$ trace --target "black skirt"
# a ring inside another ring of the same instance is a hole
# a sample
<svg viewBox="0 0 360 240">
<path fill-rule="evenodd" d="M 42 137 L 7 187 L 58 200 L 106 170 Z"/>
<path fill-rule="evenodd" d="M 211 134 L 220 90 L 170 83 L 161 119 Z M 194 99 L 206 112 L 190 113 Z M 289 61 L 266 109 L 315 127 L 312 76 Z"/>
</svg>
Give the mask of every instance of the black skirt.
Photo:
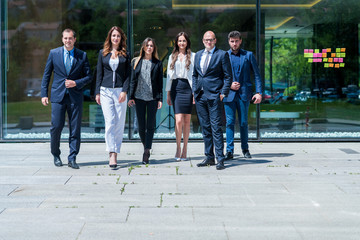
<svg viewBox="0 0 360 240">
<path fill-rule="evenodd" d="M 177 114 L 191 114 L 192 110 L 192 105 L 193 99 L 192 90 L 187 79 L 183 79 L 177 78 L 179 79 L 175 79 L 172 81 L 171 92 L 171 100 L 173 105 L 174 113 Z"/>
</svg>

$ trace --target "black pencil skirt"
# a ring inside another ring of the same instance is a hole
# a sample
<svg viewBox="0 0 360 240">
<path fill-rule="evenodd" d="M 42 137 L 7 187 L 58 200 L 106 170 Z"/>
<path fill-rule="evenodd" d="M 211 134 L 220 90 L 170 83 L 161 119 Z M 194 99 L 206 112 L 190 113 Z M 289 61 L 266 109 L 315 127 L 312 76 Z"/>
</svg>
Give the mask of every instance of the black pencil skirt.
<svg viewBox="0 0 360 240">
<path fill-rule="evenodd" d="M 177 114 L 191 114 L 192 110 L 192 105 L 193 99 L 192 90 L 187 79 L 183 79 L 177 78 L 179 79 L 175 79 L 172 81 L 171 92 L 171 100 L 173 105 L 174 113 Z"/>
</svg>

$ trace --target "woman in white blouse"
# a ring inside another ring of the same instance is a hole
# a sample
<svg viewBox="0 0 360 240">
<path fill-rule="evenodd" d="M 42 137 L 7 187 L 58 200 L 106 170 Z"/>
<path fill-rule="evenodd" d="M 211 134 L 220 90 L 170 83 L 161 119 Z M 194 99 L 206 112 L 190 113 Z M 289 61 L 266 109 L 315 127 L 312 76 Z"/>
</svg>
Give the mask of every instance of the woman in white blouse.
<svg viewBox="0 0 360 240">
<path fill-rule="evenodd" d="M 174 109 L 176 126 L 175 127 L 176 142 L 177 146 L 175 157 L 175 160 L 179 161 L 187 159 L 187 147 L 190 131 L 190 124 L 193 100 L 192 89 L 192 75 L 193 71 L 195 54 L 190 50 L 191 44 L 188 35 L 184 32 L 180 32 L 176 37 L 173 51 L 168 60 L 166 89 L 167 93 L 167 101 L 168 105 L 172 105 Z M 183 135 L 183 147 L 181 150 L 181 139 Z"/>
<path fill-rule="evenodd" d="M 104 43 L 104 48 L 99 53 L 97 67 L 97 71 L 96 88 L 95 92 L 96 96 L 96 102 L 101 105 L 104 116 L 105 124 L 105 135 L 106 149 L 109 153 L 109 165 L 112 169 L 117 167 L 117 155 L 120 151 L 123 138 L 123 134 L 125 125 L 125 119 L 127 107 L 127 93 L 129 89 L 131 70 L 129 53 L 126 52 L 126 37 L 122 29 L 114 25 L 110 30 Z"/>
</svg>

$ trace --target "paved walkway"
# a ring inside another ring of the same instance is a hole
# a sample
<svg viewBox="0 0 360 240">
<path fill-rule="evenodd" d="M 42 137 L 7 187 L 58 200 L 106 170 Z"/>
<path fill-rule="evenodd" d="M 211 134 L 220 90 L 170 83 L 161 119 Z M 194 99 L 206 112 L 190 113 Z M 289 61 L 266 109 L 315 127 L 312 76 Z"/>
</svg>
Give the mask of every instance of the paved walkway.
<svg viewBox="0 0 360 240">
<path fill-rule="evenodd" d="M 150 166 L 141 165 L 141 143 L 124 143 L 120 157 L 120 168 L 116 170 L 109 170 L 104 143 L 86 143 L 82 145 L 78 160 L 81 170 L 74 170 L 65 166 L 59 168 L 54 166 L 49 151 L 49 143 L 1 143 L 0 148 L 0 240 L 51 240 L 55 239 L 68 240 L 85 240 L 126 239 L 203 240 L 275 239 L 343 240 L 360 239 L 360 143 L 250 143 L 250 149 L 254 159 L 246 160 L 239 155 L 232 161 L 226 161 L 226 170 L 218 171 L 213 167 L 199 168 L 195 166 L 203 159 L 203 143 L 189 143 L 190 161 L 174 162 L 175 143 L 154 143 Z M 67 144 L 62 144 L 62 153 L 68 152 Z M 239 142 L 235 151 L 239 152 Z M 63 153 L 62 160 L 67 159 Z"/>
</svg>

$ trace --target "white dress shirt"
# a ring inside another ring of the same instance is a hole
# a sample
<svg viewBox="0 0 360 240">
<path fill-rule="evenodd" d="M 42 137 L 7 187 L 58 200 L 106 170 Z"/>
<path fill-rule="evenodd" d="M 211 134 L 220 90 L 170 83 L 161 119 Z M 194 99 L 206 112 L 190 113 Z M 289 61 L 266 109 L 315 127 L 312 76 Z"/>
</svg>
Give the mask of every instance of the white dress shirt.
<svg viewBox="0 0 360 240">
<path fill-rule="evenodd" d="M 169 56 L 167 70 L 167 76 L 166 91 L 170 91 L 171 89 L 172 81 L 175 79 L 180 78 L 187 79 L 191 88 L 192 88 L 192 76 L 193 72 L 194 64 L 195 53 L 191 52 L 191 63 L 189 67 L 189 71 L 186 67 L 186 57 L 185 55 L 181 62 L 178 56 L 174 66 L 174 69 L 170 69 L 170 66 L 172 62 L 172 54 Z"/>
<path fill-rule="evenodd" d="M 202 54 L 200 61 L 201 72 L 202 71 L 203 73 L 204 65 L 205 61 L 207 53 L 207 52 L 206 48 Z M 215 49 L 215 47 L 213 48 L 209 51 L 209 56 L 208 63 L 207 62 L 208 66 L 211 60 L 211 58 Z"/>
</svg>

